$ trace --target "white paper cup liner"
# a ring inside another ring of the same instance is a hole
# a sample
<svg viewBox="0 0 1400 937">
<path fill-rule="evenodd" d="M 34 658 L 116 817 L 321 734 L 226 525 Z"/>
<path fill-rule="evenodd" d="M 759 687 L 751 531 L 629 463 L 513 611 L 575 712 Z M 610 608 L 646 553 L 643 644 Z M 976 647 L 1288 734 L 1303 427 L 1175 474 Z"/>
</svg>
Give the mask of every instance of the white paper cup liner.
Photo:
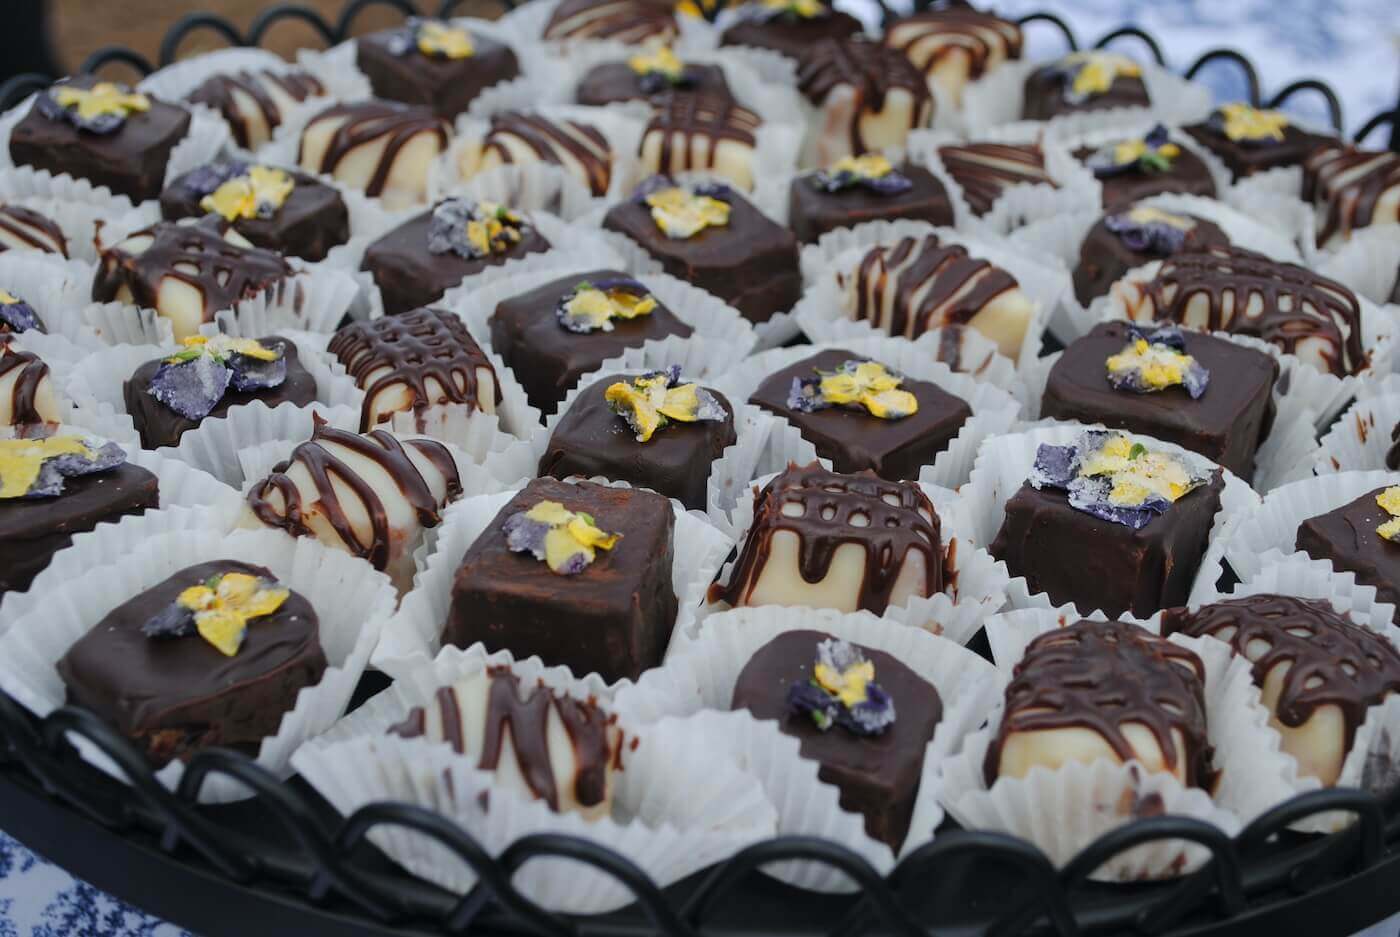
<svg viewBox="0 0 1400 937">
<path fill-rule="evenodd" d="M 1393 444 L 1392 433 L 1400 418 L 1400 391 L 1359 398 L 1342 414 L 1323 438 L 1316 454 L 1313 469 L 1317 475 L 1335 474 L 1339 472 L 1387 470 L 1386 458 Z"/>
<path fill-rule="evenodd" d="M 430 549 L 420 548 L 415 558 L 419 570 L 398 611 L 387 624 L 373 660 L 375 666 L 397 678 L 422 661 L 433 658 L 442 647 L 441 634 L 450 609 L 453 578 L 468 548 L 484 531 L 523 485 L 499 493 L 465 497 L 445 510 Z M 695 513 L 687 513 L 678 502 L 671 501 L 675 516 L 672 586 L 678 601 L 678 613 L 671 639 L 673 643 L 692 628 L 705 591 L 734 543 L 729 537 Z M 615 487 L 630 487 L 617 481 L 607 483 Z"/>
<path fill-rule="evenodd" d="M 92 269 L 76 261 L 66 261 L 54 255 L 24 251 L 9 250 L 0 253 L 0 288 L 30 304 L 46 326 L 47 336 L 24 333 L 24 339 L 35 339 L 36 350 L 49 337 L 59 337 L 74 346 L 67 357 L 103 347 L 103 342 L 83 318 L 83 310 L 90 302 Z"/>
<path fill-rule="evenodd" d="M 58 177 L 25 166 L 0 171 L 0 203 L 19 205 L 37 211 L 56 223 L 65 236 L 68 257 L 88 264 L 96 261 L 95 237 L 98 220 L 135 230 L 158 219 L 156 202 L 144 203 L 140 209 L 132 208 L 129 200 L 96 194 L 90 182 L 66 176 Z"/>
<path fill-rule="evenodd" d="M 1326 256 L 1317 267 L 1317 272 L 1336 280 L 1378 306 L 1388 304 L 1400 272 L 1400 227 L 1391 225 L 1359 229 L 1344 246 Z M 1390 313 L 1393 317 L 1400 314 L 1392 304 Z"/>
<path fill-rule="evenodd" d="M 307 598 L 318 613 L 321 642 L 330 666 L 317 684 L 300 690 L 295 706 L 284 715 L 276 734 L 262 740 L 257 760 L 262 767 L 285 778 L 291 774 L 290 756 L 301 743 L 332 725 L 343 713 L 376 643 L 380 626 L 393 609 L 395 594 L 386 577 L 368 571 L 360 561 L 307 539 L 293 539 L 276 532 L 184 531 L 153 536 L 109 565 L 83 564 L 83 588 L 49 591 L 41 607 L 16 621 L 0 642 L 0 687 L 37 715 L 44 716 L 65 703 L 65 688 L 55 666 L 65 653 L 114 607 L 191 565 L 211 560 L 234 559 L 266 566 L 285 585 Z M 215 776 L 202 786 L 200 802 L 227 802 L 249 796 L 239 783 Z M 120 778 L 120 769 L 89 743 L 79 738 L 76 745 L 87 761 Z M 184 771 L 177 760 L 156 773 L 161 782 L 172 789 Z M 92 548 L 90 542 L 72 548 L 75 552 Z"/>
</svg>

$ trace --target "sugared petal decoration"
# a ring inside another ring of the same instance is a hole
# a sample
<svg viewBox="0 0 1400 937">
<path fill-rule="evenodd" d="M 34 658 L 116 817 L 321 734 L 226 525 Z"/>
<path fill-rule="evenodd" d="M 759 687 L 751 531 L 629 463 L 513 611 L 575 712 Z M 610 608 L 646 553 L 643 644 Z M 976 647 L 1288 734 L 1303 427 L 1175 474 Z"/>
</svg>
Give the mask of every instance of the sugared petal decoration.
<svg viewBox="0 0 1400 937">
<path fill-rule="evenodd" d="M 594 562 L 597 550 L 611 550 L 622 534 L 605 532 L 598 527 L 593 517 L 587 513 L 570 511 L 558 502 L 544 499 L 526 511 L 513 514 L 502 523 L 507 547 L 511 552 L 526 553 L 546 563 L 553 572 L 562 575 L 577 575 Z"/>
<path fill-rule="evenodd" d="M 452 252 L 466 259 L 477 259 L 508 250 L 520 241 L 529 224 L 525 217 L 505 206 L 486 201 L 473 201 L 462 198 L 449 198 L 437 204 L 433 211 L 428 233 L 428 250 L 438 254 Z"/>
<path fill-rule="evenodd" d="M 838 725 L 859 736 L 875 736 L 883 733 L 896 719 L 894 702 L 875 681 L 875 666 L 855 646 L 843 640 L 832 638 L 818 643 L 812 680 L 790 684 L 787 701 L 791 714 L 808 717 L 823 732 Z"/>
<path fill-rule="evenodd" d="M 11 428 L 0 439 L 0 500 L 55 497 L 63 493 L 66 478 L 106 471 L 125 463 L 126 452 L 117 444 L 95 436 L 55 435 L 50 428 Z M 44 435 L 34 435 L 36 430 Z"/>
<path fill-rule="evenodd" d="M 772 18 L 781 17 L 801 20 L 821 18 L 831 15 L 827 5 L 819 0 L 761 0 L 758 4 L 753 5 L 755 14 L 762 18 Z"/>
<path fill-rule="evenodd" d="M 81 88 L 62 83 L 40 93 L 36 100 L 36 107 L 41 115 L 51 120 L 67 122 L 82 130 L 103 135 L 119 131 L 131 114 L 149 111 L 150 99 L 144 94 L 132 92 L 125 86 L 110 82 L 98 82 L 90 88 Z"/>
<path fill-rule="evenodd" d="M 659 230 L 670 239 L 688 239 L 708 227 L 723 227 L 728 225 L 731 205 L 721 197 L 729 191 L 726 186 L 705 184 L 689 188 L 678 185 L 663 177 L 653 177 L 639 188 L 637 197 L 649 208 L 651 215 Z"/>
<path fill-rule="evenodd" d="M 215 213 L 230 221 L 258 218 L 268 219 L 275 216 L 295 188 L 295 183 L 291 175 L 282 170 L 262 165 L 250 166 L 245 172 L 233 176 L 220 183 L 214 191 L 202 198 L 200 206 L 204 211 Z"/>
<path fill-rule="evenodd" d="M 879 154 L 868 154 L 860 156 L 846 156 L 827 169 L 818 171 L 813 175 L 816 186 L 823 191 L 833 193 L 856 187 L 860 187 L 879 195 L 889 196 L 903 193 L 912 188 L 913 183 L 905 176 L 895 170 L 886 157 Z"/>
<path fill-rule="evenodd" d="M 1377 526 L 1377 534 L 1387 540 L 1400 543 L 1400 486 L 1391 486 L 1376 497 L 1377 504 L 1389 515 L 1389 519 Z"/>
<path fill-rule="evenodd" d="M 794 378 L 787 402 L 790 409 L 808 413 L 837 406 L 865 411 L 876 418 L 893 420 L 910 416 L 918 411 L 918 402 L 914 394 L 902 389 L 903 376 L 877 362 L 850 360 L 831 372 L 819 372 L 812 378 Z"/>
<path fill-rule="evenodd" d="M 1152 450 L 1123 434 L 1091 429 L 1070 446 L 1040 445 L 1029 480 L 1035 488 L 1050 487 L 1067 491 L 1070 505 L 1076 509 L 1108 521 L 1139 529 L 1170 508 L 1171 504 L 1209 480 L 1213 470 L 1206 461 Z"/>
<path fill-rule="evenodd" d="M 1107 379 L 1114 389 L 1143 393 L 1159 392 L 1174 386 L 1183 386 L 1192 399 L 1199 399 L 1207 390 L 1210 372 L 1192 356 L 1185 352 L 1185 336 L 1177 325 L 1166 325 L 1156 328 L 1129 325 L 1130 342 L 1122 351 L 1106 359 Z"/>
<path fill-rule="evenodd" d="M 391 54 L 403 56 L 415 51 L 429 58 L 458 60 L 472 56 L 475 51 L 473 41 L 468 31 L 438 20 L 410 17 L 402 27 L 390 36 L 386 44 Z"/>
<path fill-rule="evenodd" d="M 1208 122 L 1212 128 L 1232 141 L 1249 146 L 1264 146 L 1284 141 L 1284 131 L 1291 124 L 1288 118 L 1282 111 L 1256 108 L 1241 102 L 1222 104 L 1211 115 Z"/>
<path fill-rule="evenodd" d="M 1105 178 L 1133 171 L 1152 173 L 1169 172 L 1181 151 L 1177 144 L 1170 142 L 1168 132 L 1163 125 L 1157 124 L 1145 137 L 1120 141 L 1103 147 L 1088 156 L 1085 163 L 1094 173 L 1096 177 Z"/>
<path fill-rule="evenodd" d="M 632 56 L 628 61 L 629 68 L 639 76 L 641 89 L 648 94 L 654 94 L 675 87 L 683 87 L 692 83 L 685 74 L 685 64 L 670 47 L 662 45 L 649 52 L 642 52 Z"/>
<path fill-rule="evenodd" d="M 237 654 L 246 636 L 249 621 L 274 614 L 290 596 L 290 591 L 273 581 L 243 573 L 229 572 L 184 589 L 174 602 L 142 625 L 142 633 L 153 639 L 171 639 L 190 636 L 197 633 L 224 655 L 231 657 Z"/>
<path fill-rule="evenodd" d="M 1137 206 L 1128 211 L 1108 215 L 1104 222 L 1107 229 L 1118 235 L 1125 247 L 1134 252 L 1148 252 L 1164 255 L 1174 254 L 1181 249 L 1188 233 L 1195 228 L 1196 222 L 1188 216 L 1173 214 L 1151 206 Z"/>
<path fill-rule="evenodd" d="M 642 283 L 630 278 L 609 278 L 598 282 L 580 281 L 571 292 L 562 297 L 555 310 L 560 326 L 569 331 L 584 334 L 598 330 L 611 332 L 614 328 L 614 320 L 629 320 L 650 314 L 659 304 Z"/>
<path fill-rule="evenodd" d="M 212 337 L 191 335 L 182 341 L 184 348 L 165 359 L 152 377 L 148 391 L 156 400 L 187 419 L 199 421 L 213 411 L 230 387 L 238 391 L 250 391 L 278 387 L 285 381 L 287 365 L 282 349 L 266 346 L 255 340 L 219 334 Z"/>
<path fill-rule="evenodd" d="M 712 393 L 697 384 L 680 382 L 679 366 L 673 366 L 666 370 L 649 372 L 627 381 L 619 381 L 609 386 L 605 392 L 605 399 L 615 413 L 624 419 L 635 434 L 638 442 L 645 443 L 659 430 L 673 422 L 722 421 L 728 414 Z"/>
<path fill-rule="evenodd" d="M 0 289 L 0 334 L 17 333 L 28 331 L 36 331 L 42 333 L 46 330 L 36 311 L 28 303 L 6 291 Z"/>
<path fill-rule="evenodd" d="M 1119 77 L 1140 77 L 1142 73 L 1138 63 L 1120 54 L 1097 50 L 1072 53 L 1059 60 L 1058 71 L 1069 79 L 1065 86 L 1064 96 L 1067 101 L 1078 104 L 1108 91 Z"/>
</svg>

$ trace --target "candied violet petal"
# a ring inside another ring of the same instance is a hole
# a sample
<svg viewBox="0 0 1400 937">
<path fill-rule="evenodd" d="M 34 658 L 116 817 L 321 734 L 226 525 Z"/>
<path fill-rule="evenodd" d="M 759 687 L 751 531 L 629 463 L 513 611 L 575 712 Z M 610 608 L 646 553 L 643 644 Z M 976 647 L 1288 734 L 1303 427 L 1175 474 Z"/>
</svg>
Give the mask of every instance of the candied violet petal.
<svg viewBox="0 0 1400 937">
<path fill-rule="evenodd" d="M 207 355 L 203 355 L 190 361 L 176 364 L 162 363 L 152 378 L 148 391 L 156 400 L 187 419 L 200 421 L 215 408 L 228 388 L 233 374 L 230 369 Z"/>
<path fill-rule="evenodd" d="M 895 704 L 888 693 L 876 683 L 866 684 L 866 702 L 859 703 L 847 710 L 843 708 L 838 712 L 838 722 L 845 728 L 859 735 L 871 736 L 880 734 L 896 720 Z"/>
<path fill-rule="evenodd" d="M 8 331 L 13 332 L 36 331 L 41 333 L 46 332 L 45 326 L 32 306 L 25 302 L 21 301 L 13 304 L 0 304 L 0 332 Z"/>
<path fill-rule="evenodd" d="M 249 167 L 247 163 L 239 160 L 228 160 L 203 164 L 185 175 L 181 181 L 181 186 L 195 196 L 202 197 L 213 193 L 222 185 L 232 179 L 247 173 Z"/>
<path fill-rule="evenodd" d="M 193 611 L 182 606 L 177 602 L 172 602 L 141 625 L 141 631 L 146 637 L 156 639 L 171 639 L 191 636 L 197 631 Z"/>
<path fill-rule="evenodd" d="M 846 170 L 835 173 L 830 173 L 823 170 L 814 174 L 814 184 L 823 192 L 834 193 L 850 188 L 861 187 L 876 194 L 886 196 L 901 194 L 912 188 L 914 184 L 907 177 L 893 170 L 880 177 L 871 177 L 861 176 Z"/>
<path fill-rule="evenodd" d="M 634 202 L 644 203 L 647 197 L 659 191 L 674 187 L 674 183 L 669 176 L 658 174 L 649 177 L 637 185 L 633 192 L 632 198 Z"/>
<path fill-rule="evenodd" d="M 1131 323 L 1128 328 L 1130 338 L 1144 340 L 1151 344 L 1158 344 L 1184 352 L 1186 348 L 1186 340 L 1184 332 L 1178 325 L 1171 323 L 1154 326 L 1145 324 Z"/>
<path fill-rule="evenodd" d="M 549 525 L 533 520 L 524 511 L 509 516 L 502 524 L 502 530 L 506 537 L 506 545 L 511 552 L 530 553 L 537 560 L 545 560 L 545 539 L 550 529 Z"/>
<path fill-rule="evenodd" d="M 831 406 L 820 394 L 820 378 L 802 378 L 794 377 L 786 403 L 789 409 L 804 413 L 810 413 L 827 408 Z"/>
<path fill-rule="evenodd" d="M 55 497 L 63 493 L 66 478 L 106 471 L 126 461 L 126 452 L 117 443 L 105 442 L 94 450 L 91 460 L 79 454 L 68 454 L 44 461 L 40 466 L 38 475 L 22 498 L 29 499 Z"/>
<path fill-rule="evenodd" d="M 1074 481 L 1079 459 L 1079 452 L 1075 446 L 1056 446 L 1042 443 L 1038 448 L 1030 479 L 1033 486 L 1037 488 L 1048 485 L 1054 488 L 1065 489 Z"/>
<path fill-rule="evenodd" d="M 1154 151 L 1170 141 L 1167 128 L 1161 123 L 1155 125 L 1143 139 L 1149 149 Z"/>
<path fill-rule="evenodd" d="M 824 690 L 810 682 L 803 681 L 790 684 L 787 697 L 787 706 L 790 713 L 795 716 L 804 716 L 811 719 L 820 731 L 828 731 L 840 717 L 841 708 L 836 700 Z"/>
<path fill-rule="evenodd" d="M 728 416 L 727 412 L 714 395 L 704 388 L 697 388 L 696 395 L 698 404 L 696 414 L 697 421 L 722 421 Z"/>
<path fill-rule="evenodd" d="M 287 372 L 287 361 L 284 353 L 271 362 L 239 354 L 230 355 L 228 366 L 231 372 L 231 385 L 234 390 L 244 392 L 278 387 L 284 383 Z"/>
<path fill-rule="evenodd" d="M 733 196 L 732 188 L 722 183 L 714 182 L 704 182 L 694 186 L 691 190 L 695 195 L 715 198 L 722 200 L 726 200 Z"/>
<path fill-rule="evenodd" d="M 554 570 L 557 574 L 566 575 L 576 575 L 584 571 L 590 564 L 588 557 L 581 551 L 571 555 L 558 569 Z"/>
<path fill-rule="evenodd" d="M 1198 362 L 1194 362 L 1187 369 L 1184 376 L 1184 386 L 1192 399 L 1198 399 L 1207 391 L 1210 375 L 1208 370 Z"/>
</svg>

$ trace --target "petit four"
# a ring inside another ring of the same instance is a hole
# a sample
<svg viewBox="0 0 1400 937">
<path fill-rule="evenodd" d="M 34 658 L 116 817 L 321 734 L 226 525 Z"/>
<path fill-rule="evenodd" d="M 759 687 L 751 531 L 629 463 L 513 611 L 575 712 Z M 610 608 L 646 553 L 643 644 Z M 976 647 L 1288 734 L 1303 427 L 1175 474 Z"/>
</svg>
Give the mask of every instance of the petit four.
<svg viewBox="0 0 1400 937">
<path fill-rule="evenodd" d="M 935 103 L 922 74 L 902 52 L 869 40 L 825 40 L 811 46 L 800 56 L 797 87 L 820 113 L 814 127 L 813 149 L 817 164 L 827 167 L 842 158 L 905 146 L 910 131 L 931 125 Z"/>
<path fill-rule="evenodd" d="M 486 88 L 517 77 L 521 71 L 514 51 L 504 44 L 452 22 L 411 17 L 402 25 L 355 39 L 356 66 L 367 77 L 376 98 L 429 108 L 439 117 L 450 120 L 466 110 Z"/>
<path fill-rule="evenodd" d="M 1142 68 L 1137 62 L 1121 54 L 1099 50 L 1073 52 L 1056 61 L 1040 66 L 1029 74 L 1024 83 L 1022 118 L 1028 120 L 1047 120 L 1063 114 L 1127 107 L 1147 107 L 1152 103 L 1142 77 Z"/>
<path fill-rule="evenodd" d="M 313 117 L 302 130 L 298 150 L 297 164 L 308 173 L 328 175 L 345 184 L 364 191 L 368 196 L 381 198 L 386 208 L 396 212 L 426 202 L 429 171 L 435 158 L 449 147 L 451 128 L 428 108 L 384 101 L 368 100 L 333 105 Z"/>
<path fill-rule="evenodd" d="M 230 129 L 237 144 L 245 149 L 255 150 L 269 142 L 286 117 L 297 105 L 327 92 L 320 80 L 308 72 L 298 69 L 277 71 L 265 68 L 211 76 L 184 98 L 189 103 L 206 105 L 220 112 Z"/>
<path fill-rule="evenodd" d="M 789 186 L 789 225 L 801 243 L 815 243 L 825 232 L 877 220 L 911 219 L 937 225 L 953 225 L 954 216 L 949 196 L 941 181 L 924 167 L 908 162 L 896 166 L 879 153 L 857 157 L 844 157 L 825 169 L 797 175 Z"/>
</svg>

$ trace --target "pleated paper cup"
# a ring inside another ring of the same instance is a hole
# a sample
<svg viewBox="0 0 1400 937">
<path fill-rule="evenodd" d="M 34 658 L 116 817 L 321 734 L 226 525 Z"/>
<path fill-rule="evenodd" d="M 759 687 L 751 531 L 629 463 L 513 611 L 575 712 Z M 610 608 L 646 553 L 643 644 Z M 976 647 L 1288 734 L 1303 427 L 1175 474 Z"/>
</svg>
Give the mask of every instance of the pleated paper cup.
<svg viewBox="0 0 1400 937">
<path fill-rule="evenodd" d="M 972 521 L 972 533 L 976 543 L 991 545 L 1003 522 L 1006 503 L 1027 482 L 1040 445 L 1071 445 L 1086 429 L 1104 429 L 1101 425 L 1088 425 L 1065 421 L 1045 421 L 1040 425 L 1018 433 L 991 438 L 983 444 L 973 468 L 969 482 L 960 492 Z M 1256 508 L 1260 499 L 1249 486 L 1227 469 L 1220 468 L 1225 482 L 1207 547 L 1193 581 L 1196 589 L 1203 583 L 1213 584 L 1218 578 L 1220 558 L 1225 548 L 1226 534 L 1241 517 Z M 1011 576 L 1008 588 L 1008 601 L 1012 609 L 1050 609 L 1055 606 L 1045 592 L 1032 592 L 1026 578 L 1008 570 Z M 1115 430 L 1152 449 L 1196 461 L 1205 458 L 1180 447 L 1142 434 Z M 1076 612 L 1085 616 L 1097 609 L 1078 607 Z"/>
<path fill-rule="evenodd" d="M 1346 245 L 1324 257 L 1317 267 L 1317 272 L 1336 280 L 1378 306 L 1390 304 L 1390 315 L 1394 317 L 1400 314 L 1391 300 L 1400 272 L 1400 228 L 1392 225 L 1363 228 L 1355 232 Z"/>
<path fill-rule="evenodd" d="M 105 188 L 98 190 L 88 181 L 67 176 L 56 177 L 28 166 L 0 170 L 0 202 L 26 207 L 38 212 L 56 223 L 66 238 L 68 258 L 92 264 L 97 258 L 94 241 L 98 221 L 130 226 L 133 231 L 159 219 L 156 202 L 147 202 L 139 209 L 133 207 L 129 199 L 112 196 Z"/>
<path fill-rule="evenodd" d="M 374 666 L 398 678 L 423 661 L 432 659 L 442 648 L 442 633 L 450 607 L 453 578 L 469 548 L 524 485 L 520 482 L 507 491 L 466 497 L 446 509 L 429 550 L 421 548 L 415 557 L 418 569 L 411 588 L 386 628 L 373 660 Z M 686 512 L 678 502 L 671 501 L 675 517 L 672 586 L 678 601 L 678 616 L 671 636 L 673 642 L 692 628 L 705 591 L 734 544 L 731 539 L 696 512 Z M 612 487 L 631 487 L 613 480 Z"/>
<path fill-rule="evenodd" d="M 1033 312 L 1020 347 L 1018 361 L 1023 365 L 1038 356 L 1043 335 L 1062 294 L 1071 287 L 1067 271 L 1056 261 L 1024 249 L 1017 249 L 952 230 L 906 220 L 868 222 L 849 229 L 840 229 L 824 234 L 816 244 L 802 248 L 802 267 L 807 289 L 792 314 L 805 334 L 813 341 L 838 340 L 852 333 L 852 326 L 873 335 L 888 334 L 867 322 L 852 319 L 837 276 L 852 274 L 868 251 L 877 246 L 894 244 L 904 237 L 921 238 L 935 234 L 941 243 L 963 245 L 971 255 L 988 261 L 1012 274 L 1032 305 Z"/>
<path fill-rule="evenodd" d="M 990 664 L 955 643 L 920 630 L 867 613 L 843 614 L 835 611 L 768 607 L 739 609 L 706 619 L 698 638 L 675 650 L 663 669 L 646 674 L 638 684 L 618 691 L 616 710 L 640 722 L 659 719 L 663 725 L 680 716 L 699 728 L 708 748 L 735 758 L 743 769 L 757 777 L 778 811 L 778 834 L 811 836 L 839 843 L 865 858 L 883 875 L 893 869 L 897 856 L 905 856 L 933 840 L 944 813 L 939 803 L 941 764 L 979 724 L 999 697 L 1002 680 Z M 937 690 L 944 709 L 934 735 L 926 746 L 908 835 L 898 851 L 866 834 L 864 815 L 841 807 L 839 788 L 818 778 L 819 762 L 801 757 L 799 739 L 782 732 L 778 721 L 757 719 L 747 711 L 730 711 L 737 678 L 756 652 L 784 633 L 814 630 L 894 656 Z M 849 893 L 858 886 L 838 870 L 816 863 L 793 861 L 766 865 L 764 871 L 791 885 L 821 892 Z"/>
<path fill-rule="evenodd" d="M 33 339 L 36 353 L 43 344 L 53 356 L 71 359 L 103 346 L 103 341 L 83 318 L 83 309 L 91 304 L 92 269 L 76 261 L 66 261 L 53 255 L 24 251 L 9 250 L 0 253 L 0 289 L 30 304 L 44 324 L 47 334 L 23 333 L 23 339 Z M 59 349 L 54 339 L 61 339 L 67 347 Z"/>
<path fill-rule="evenodd" d="M 214 560 L 239 560 L 267 567 L 285 586 L 306 597 L 318 614 L 321 642 L 330 666 L 317 684 L 300 690 L 294 707 L 283 716 L 277 734 L 264 738 L 258 750 L 257 763 L 282 778 L 291 776 L 291 755 L 303 742 L 330 727 L 343 714 L 377 640 L 380 628 L 394 607 L 395 593 L 387 578 L 366 569 L 361 561 L 305 538 L 290 538 L 272 531 L 226 533 L 216 530 L 185 530 L 152 536 L 107 566 L 83 561 L 82 589 L 49 590 L 40 607 L 15 621 L 0 642 L 0 687 L 41 718 L 66 703 L 65 687 L 55 667 L 68 650 L 117 606 L 191 565 Z M 247 789 L 230 780 L 214 776 L 202 786 L 199 799 L 207 804 L 247 798 Z M 74 740 L 85 759 L 113 776 L 126 780 L 117 765 L 84 739 Z M 177 760 L 156 773 L 161 782 L 173 790 L 185 766 Z M 95 549 L 90 541 L 70 548 L 75 551 Z"/>
<path fill-rule="evenodd" d="M 838 349 L 879 362 L 911 379 L 930 382 L 967 403 L 973 411 L 948 445 L 920 475 L 922 480 L 947 488 L 955 489 L 966 481 L 979 447 L 986 438 L 1011 431 L 1020 413 L 1020 404 L 1011 394 L 987 383 L 979 383 L 969 376 L 952 372 L 947 365 L 929 358 L 923 349 L 905 339 L 871 336 L 861 339 L 828 342 L 769 350 L 742 361 L 720 379 L 718 386 L 731 400 L 747 400 L 769 376 L 823 351 Z M 800 453 L 797 461 L 804 463 L 817 459 L 816 449 L 808 444 L 808 451 Z"/>
<path fill-rule="evenodd" d="M 1314 472 L 1319 475 L 1335 474 L 1340 472 L 1388 470 L 1387 460 L 1391 449 L 1398 444 L 1393 434 L 1396 426 L 1400 424 L 1400 389 L 1358 399 L 1342 414 L 1323 438 L 1315 456 Z"/>
</svg>

